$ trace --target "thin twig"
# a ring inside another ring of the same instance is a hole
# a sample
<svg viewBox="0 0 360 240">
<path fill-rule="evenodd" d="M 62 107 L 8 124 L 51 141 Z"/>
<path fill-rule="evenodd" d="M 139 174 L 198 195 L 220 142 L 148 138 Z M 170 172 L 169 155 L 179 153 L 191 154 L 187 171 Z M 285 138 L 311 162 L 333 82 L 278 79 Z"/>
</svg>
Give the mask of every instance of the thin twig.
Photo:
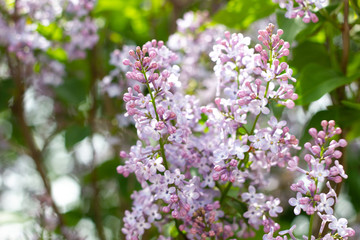
<svg viewBox="0 0 360 240">
<path fill-rule="evenodd" d="M 28 152 L 35 164 L 38 172 L 39 173 L 45 188 L 46 193 L 51 200 L 51 205 L 53 210 L 57 216 L 58 220 L 58 224 L 60 228 L 61 233 L 66 236 L 65 231 L 65 222 L 63 217 L 53 199 L 51 192 L 51 186 L 50 181 L 47 176 L 45 168 L 43 162 L 44 161 L 43 156 L 41 152 L 35 143 L 34 137 L 32 131 L 26 122 L 24 111 L 24 99 L 26 88 L 25 84 L 22 78 L 22 71 L 20 63 L 15 58 L 11 58 L 10 54 L 6 52 L 10 73 L 15 83 L 16 87 L 16 91 L 14 97 L 14 101 L 11 109 L 14 116 L 23 136 Z"/>
<path fill-rule="evenodd" d="M 91 129 L 91 135 L 90 139 L 92 151 L 92 157 L 91 184 L 93 191 L 93 200 L 94 220 L 98 235 L 100 240 L 106 240 L 104 231 L 103 226 L 102 216 L 100 204 L 101 201 L 100 196 L 100 191 L 98 187 L 98 182 L 96 163 L 96 151 L 93 142 L 93 134 L 96 130 L 95 121 L 96 117 L 97 105 L 97 82 L 99 75 L 98 71 L 97 56 L 97 46 L 96 44 L 90 52 L 89 61 L 91 74 L 90 89 L 90 96 L 92 105 L 88 113 L 88 123 Z"/>
</svg>

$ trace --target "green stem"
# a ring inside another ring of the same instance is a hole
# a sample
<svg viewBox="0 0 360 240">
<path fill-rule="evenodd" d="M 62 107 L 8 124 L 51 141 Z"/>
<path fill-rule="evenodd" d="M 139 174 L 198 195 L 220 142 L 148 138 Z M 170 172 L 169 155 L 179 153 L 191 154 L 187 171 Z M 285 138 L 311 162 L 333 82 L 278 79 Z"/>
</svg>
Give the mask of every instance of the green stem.
<svg viewBox="0 0 360 240">
<path fill-rule="evenodd" d="M 312 233 L 312 229 L 314 217 L 315 214 L 312 214 L 310 218 L 309 229 L 308 235 L 308 239 L 311 239 Z"/>
<path fill-rule="evenodd" d="M 261 114 L 260 112 L 256 117 L 252 128 L 249 135 L 252 135 L 254 132 L 256 125 L 257 122 Z M 249 141 L 248 139 L 248 143 L 249 145 Z"/>
<path fill-rule="evenodd" d="M 222 192 L 220 200 L 220 204 L 222 204 L 225 199 L 225 196 L 226 198 L 228 192 L 232 186 L 232 182 L 229 182 L 226 187 L 224 191 Z"/>
<path fill-rule="evenodd" d="M 180 224 L 178 220 L 177 219 L 173 219 L 175 220 L 175 224 L 179 234 L 180 235 L 182 239 L 187 240 L 188 239 L 185 234 L 181 231 L 179 227 L 180 227 Z"/>
<path fill-rule="evenodd" d="M 312 233 L 313 224 L 315 213 L 313 213 L 310 218 L 309 229 L 308 235 L 308 239 L 311 239 Z M 314 198 L 317 193 L 317 190 L 318 182 L 316 178 L 315 181 L 315 185 Z M 316 203 L 316 201 L 313 202 L 313 206 L 315 209 Z"/>
<path fill-rule="evenodd" d="M 160 121 L 160 119 L 158 115 L 156 106 L 155 99 L 152 93 L 151 86 L 150 88 L 149 82 L 146 75 L 145 71 L 142 72 L 145 78 L 147 87 L 149 92 L 154 109 L 157 121 Z M 168 165 L 165 153 L 164 144 L 162 137 L 160 136 L 159 142 L 161 155 L 162 155 L 164 165 L 166 169 L 168 169 Z"/>
</svg>

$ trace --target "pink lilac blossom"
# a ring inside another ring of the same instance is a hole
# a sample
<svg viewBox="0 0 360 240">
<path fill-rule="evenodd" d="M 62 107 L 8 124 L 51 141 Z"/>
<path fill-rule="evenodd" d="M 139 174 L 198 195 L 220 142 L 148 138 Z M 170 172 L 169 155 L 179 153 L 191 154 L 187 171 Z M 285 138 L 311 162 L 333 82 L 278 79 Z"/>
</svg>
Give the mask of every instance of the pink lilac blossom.
<svg viewBox="0 0 360 240">
<path fill-rule="evenodd" d="M 273 2 L 278 3 L 281 8 L 286 8 L 286 12 L 285 17 L 290 18 L 294 18 L 298 17 L 302 18 L 302 22 L 308 23 L 311 21 L 315 23 L 318 22 L 318 18 L 314 12 L 315 12 L 327 6 L 329 1 L 327 0 L 277 0 L 273 0 Z"/>
<path fill-rule="evenodd" d="M 343 218 L 338 219 L 333 215 L 334 211 L 334 206 L 337 201 L 337 195 L 330 183 L 331 182 L 336 184 L 341 182 L 348 177 L 344 171 L 343 167 L 336 158 L 340 158 L 342 153 L 335 148 L 347 146 L 345 139 L 335 140 L 328 140 L 341 133 L 341 129 L 335 127 L 335 123 L 333 120 L 329 121 L 325 120 L 321 122 L 322 130 L 318 131 L 314 128 L 309 129 L 309 133 L 312 137 L 314 143 L 307 142 L 304 146 L 310 153 L 303 156 L 307 164 L 307 169 L 301 168 L 298 164 L 298 159 L 289 162 L 288 170 L 292 171 L 296 171 L 307 176 L 306 181 L 301 180 L 291 185 L 291 190 L 296 191 L 296 198 L 289 199 L 289 204 L 294 207 L 294 214 L 298 215 L 303 211 L 313 219 L 315 216 L 319 216 L 322 221 L 318 236 L 325 236 L 320 239 L 347 239 L 355 234 L 354 230 L 346 225 L 349 223 Z M 327 222 L 331 231 L 328 233 L 323 233 L 324 227 Z M 266 239 L 279 239 L 271 235 L 266 236 Z M 328 192 L 322 190 L 326 185 Z M 293 235 L 289 235 L 292 239 L 296 239 Z M 309 239 L 305 235 L 303 239 Z M 310 234 L 312 239 L 316 239 Z M 290 234 L 291 232 L 286 233 Z"/>
<path fill-rule="evenodd" d="M 126 77 L 138 83 L 128 89 L 122 98 L 126 104 L 127 116 L 133 117 L 139 138 L 137 145 L 132 146 L 129 153 L 121 152 L 121 157 L 127 160 L 117 168 L 118 173 L 127 176 L 133 172 L 143 188 L 140 195 L 134 195 L 134 207 L 127 214 L 123 231 L 127 239 L 134 239 L 134 234 L 141 235 L 149 225 L 145 223 L 159 224 L 172 219 L 178 224 L 179 235 L 184 232 L 189 239 L 204 239 L 208 237 L 225 238 L 236 236 L 240 238 L 254 236 L 254 230 L 263 225 L 266 233 L 279 229 L 280 225 L 272 219 L 282 212 L 279 199 L 256 192 L 267 184 L 266 177 L 271 168 L 275 166 L 284 167 L 288 161 L 297 161 L 290 153 L 290 149 L 298 149 L 297 140 L 289 131 L 284 121 L 279 121 L 272 116 L 265 127 L 260 127 L 256 121 L 271 113 L 268 107 L 269 101 L 277 102 L 291 108 L 297 96 L 288 80 L 295 81 L 287 64 L 278 59 L 288 55 L 289 44 L 280 39 L 281 29 L 274 33 L 274 27 L 271 23 L 265 30 L 259 31 L 259 39 L 263 46 L 257 45 L 255 50 L 249 47 L 250 39 L 239 34 L 225 33 L 225 40 L 219 39 L 210 55 L 217 65 L 216 69 L 219 80 L 219 88 L 222 92 L 214 102 L 201 107 L 196 96 L 185 95 L 177 83 L 179 76 L 174 69 L 176 54 L 167 48 L 163 42 L 154 40 L 129 52 L 130 59 L 123 59 L 123 64 L 129 68 Z M 230 220 L 222 218 L 225 214 L 222 202 L 232 185 L 242 188 L 238 195 L 239 201 L 246 206 L 241 216 Z M 155 211 L 159 209 L 162 213 L 162 219 L 149 216 L 150 210 L 143 211 L 147 206 Z M 223 79 L 229 69 L 221 66 L 236 64 L 229 70 L 234 71 L 233 77 Z M 146 95 L 141 91 L 140 84 L 149 90 Z M 228 94 L 230 88 L 236 89 L 235 94 Z M 145 197 L 147 204 L 138 205 Z M 250 130 L 244 124 L 251 124 Z M 143 225 L 138 226 L 139 220 Z"/>
</svg>

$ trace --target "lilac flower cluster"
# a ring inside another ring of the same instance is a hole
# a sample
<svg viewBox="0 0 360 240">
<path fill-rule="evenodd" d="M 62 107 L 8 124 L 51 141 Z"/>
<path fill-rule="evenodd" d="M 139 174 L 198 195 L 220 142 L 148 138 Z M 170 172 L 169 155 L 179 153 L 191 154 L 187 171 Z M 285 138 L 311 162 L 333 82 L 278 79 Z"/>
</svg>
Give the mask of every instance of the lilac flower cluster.
<svg viewBox="0 0 360 240">
<path fill-rule="evenodd" d="M 333 189 L 332 184 L 338 184 L 348 177 L 345 172 L 343 167 L 337 159 L 341 158 L 342 153 L 335 148 L 347 146 L 347 143 L 343 138 L 338 141 L 334 140 L 328 141 L 336 135 L 341 134 L 341 128 L 335 128 L 335 122 L 332 120 L 328 122 L 324 120 L 320 123 L 324 130 L 318 131 L 312 127 L 309 132 L 313 138 L 314 144 L 308 142 L 303 146 L 311 153 L 304 156 L 308 168 L 304 169 L 299 166 L 299 158 L 294 158 L 288 162 L 288 169 L 291 171 L 296 171 L 306 176 L 306 179 L 300 180 L 296 183 L 291 185 L 291 190 L 297 192 L 296 198 L 291 198 L 288 203 L 294 207 L 294 214 L 299 215 L 302 211 L 311 216 L 310 220 L 309 235 L 303 239 L 316 239 L 312 234 L 312 226 L 314 217 L 318 215 L 322 221 L 321 228 L 319 229 L 318 238 L 328 240 L 341 239 L 345 240 L 354 235 L 355 231 L 351 228 L 347 226 L 348 222 L 345 218 L 337 219 L 334 215 L 334 206 L 337 200 L 337 192 Z M 294 226 L 289 230 L 284 232 L 280 232 L 281 235 L 288 234 L 292 239 L 296 239 L 292 232 L 296 226 Z M 287 239 L 286 236 L 273 238 L 273 229 L 264 239 Z M 329 233 L 323 232 L 326 224 L 330 224 L 328 226 L 331 231 Z M 327 193 L 325 190 L 325 185 L 327 188 Z"/>
<path fill-rule="evenodd" d="M 286 8 L 287 11 L 285 15 L 288 18 L 294 18 L 298 17 L 302 18 L 303 22 L 308 23 L 311 21 L 315 23 L 318 21 L 318 18 L 314 12 L 319 10 L 327 6 L 328 4 L 328 0 L 277 0 L 273 0 L 273 2 L 278 3 L 281 8 Z"/>
<path fill-rule="evenodd" d="M 249 237 L 262 225 L 266 233 L 281 228 L 272 218 L 282 211 L 279 199 L 256 192 L 266 185 L 267 174 L 273 166 L 283 167 L 290 161 L 297 160 L 290 153 L 290 149 L 298 149 L 296 136 L 291 135 L 285 121 L 278 121 L 273 115 L 262 128 L 257 122 L 270 114 L 268 103 L 273 101 L 292 108 L 297 97 L 289 80 L 294 81 L 291 70 L 285 62 L 280 63 L 280 59 L 289 54 L 289 44 L 281 39 L 282 30 L 275 32 L 272 23 L 265 30 L 259 31 L 259 39 L 263 45 L 256 45 L 255 49 L 250 48 L 250 39 L 238 34 L 225 33 L 225 39 L 219 39 L 210 55 L 216 63 L 215 70 L 219 79 L 219 97 L 215 99 L 215 103 L 200 107 L 199 102 L 195 96 L 184 95 L 179 87 L 179 74 L 172 64 L 176 61 L 176 55 L 161 42 L 153 41 L 129 51 L 130 59 L 124 59 L 122 63 L 132 69 L 125 74 L 128 79 L 133 79 L 147 88 L 148 94 L 144 95 L 139 84 L 129 87 L 123 98 L 126 103 L 126 114 L 134 119 L 139 139 L 137 146 L 132 146 L 129 153 L 122 151 L 119 156 L 126 159 L 125 165 L 118 166 L 117 171 L 125 177 L 134 172 L 137 179 L 141 184 L 142 190 L 132 195 L 133 201 L 132 210 L 126 212 L 123 231 L 127 239 L 138 239 L 153 224 L 162 232 L 160 226 L 174 220 L 179 233 L 190 239 Z M 227 201 L 236 201 L 244 207 L 240 215 L 232 214 Z M 230 189 L 238 189 L 236 197 L 227 196 Z M 235 216 L 229 219 L 228 214 Z"/>
<path fill-rule="evenodd" d="M 235 34 L 225 33 L 225 39 L 219 39 L 210 54 L 211 58 L 216 64 L 214 70 L 220 81 L 219 88 L 224 88 L 224 92 L 231 102 L 227 102 L 228 106 L 248 106 L 242 110 L 257 115 L 260 113 L 268 114 L 269 110 L 266 106 L 269 101 L 275 101 L 289 108 L 294 106 L 293 100 L 297 100 L 297 94 L 294 93 L 292 84 L 288 83 L 288 80 L 296 81 L 292 76 L 292 71 L 286 62 L 280 62 L 281 57 L 289 55 L 289 43 L 280 38 L 284 31 L 279 30 L 273 35 L 274 25 L 271 24 L 264 30 L 259 31 L 258 40 L 262 42 L 263 46 L 259 44 L 255 45 L 255 49 L 249 48 L 251 38 L 245 37 L 241 34 Z"/>
</svg>

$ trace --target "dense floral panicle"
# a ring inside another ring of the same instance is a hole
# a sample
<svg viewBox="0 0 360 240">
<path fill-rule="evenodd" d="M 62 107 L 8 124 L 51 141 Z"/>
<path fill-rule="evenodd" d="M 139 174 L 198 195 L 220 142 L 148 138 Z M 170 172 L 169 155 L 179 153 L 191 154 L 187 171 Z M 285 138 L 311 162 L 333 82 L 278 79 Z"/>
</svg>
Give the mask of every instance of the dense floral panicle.
<svg viewBox="0 0 360 240">
<path fill-rule="evenodd" d="M 273 0 L 273 2 L 278 3 L 281 8 L 286 8 L 287 11 L 285 15 L 288 18 L 294 18 L 298 17 L 302 18 L 303 22 L 308 23 L 311 21 L 315 23 L 318 21 L 318 18 L 314 12 L 319 10 L 327 6 L 329 2 L 328 0 L 295 0 L 297 1 L 291 0 Z"/>
<path fill-rule="evenodd" d="M 333 120 L 329 121 L 325 120 L 321 122 L 322 130 L 318 131 L 314 128 L 309 129 L 309 133 L 312 137 L 314 143 L 305 143 L 305 148 L 311 153 L 305 155 L 304 159 L 308 165 L 308 169 L 303 169 L 299 167 L 297 158 L 289 161 L 288 169 L 292 171 L 296 171 L 307 176 L 306 181 L 301 180 L 291 186 L 292 191 L 297 192 L 296 197 L 289 200 L 289 204 L 294 207 L 294 214 L 298 215 L 303 211 L 309 215 L 317 215 L 321 218 L 322 223 L 319 235 L 325 235 L 324 239 L 336 239 L 335 236 L 342 237 L 339 239 L 347 239 L 355 234 L 352 228 L 347 227 L 347 220 L 343 218 L 338 220 L 334 215 L 334 206 L 337 201 L 337 194 L 329 182 L 339 183 L 347 176 L 344 171 L 343 167 L 336 158 L 341 158 L 341 152 L 335 148 L 347 146 L 347 142 L 343 139 L 330 141 L 331 138 L 341 133 L 341 129 L 335 127 L 335 123 Z M 332 233 L 323 233 L 324 227 L 327 222 Z M 328 192 L 322 190 L 326 185 Z M 276 239 L 269 236 L 268 239 Z M 290 235 L 292 239 L 296 238 Z"/>
<path fill-rule="evenodd" d="M 133 172 L 143 188 L 140 194 L 135 194 L 133 208 L 125 214 L 123 232 L 128 240 L 141 235 L 152 225 L 159 226 L 170 220 L 175 220 L 179 231 L 186 235 L 187 239 L 225 238 L 237 237 L 244 238 L 255 236 L 254 230 L 263 226 L 265 232 L 264 239 L 273 239 L 274 234 L 281 226 L 273 220 L 282 210 L 279 199 L 259 192 L 261 188 L 267 186 L 267 175 L 273 167 L 277 166 L 306 172 L 298 166 L 299 158 L 292 156 L 291 149 L 299 150 L 298 141 L 295 136 L 291 135 L 285 121 L 279 121 L 272 116 L 268 106 L 270 101 L 275 101 L 291 108 L 297 96 L 288 80 L 295 81 L 291 70 L 286 62 L 281 62 L 289 53 L 289 44 L 281 39 L 282 30 L 275 31 L 274 25 L 270 24 L 266 29 L 259 31 L 258 39 L 262 45 L 256 45 L 255 49 L 250 48 L 250 39 L 240 34 L 225 33 L 225 38 L 217 41 L 210 55 L 216 64 L 214 69 L 219 80 L 218 89 L 222 91 L 212 104 L 200 107 L 199 100 L 194 96 L 184 95 L 179 82 L 179 68 L 175 68 L 176 55 L 166 47 L 163 42 L 154 40 L 129 52 L 130 57 L 121 61 L 129 70 L 126 77 L 137 81 L 122 97 L 126 105 L 127 116 L 131 116 L 134 120 L 139 140 L 136 146 L 132 146 L 129 153 L 121 152 L 120 156 L 127 161 L 117 168 L 118 173 L 127 176 Z M 290 204 L 294 206 L 296 214 L 305 211 L 309 214 L 320 213 L 331 214 L 337 197 L 330 185 L 328 193 L 319 194 L 317 183 L 335 180 L 346 174 L 337 160 L 330 169 L 326 164 L 331 164 L 328 159 L 342 156 L 335 148 L 339 146 L 346 146 L 346 141 L 331 142 L 328 148 L 321 152 L 326 159 L 319 161 L 306 173 L 310 180 L 317 179 L 315 184 L 300 182 L 293 185 L 292 189 L 298 192 L 297 198 L 290 199 Z M 244 206 L 240 217 L 226 218 L 227 209 L 222 204 L 223 199 L 238 201 Z M 321 137 L 331 137 L 340 131 L 334 127 L 334 122 L 324 123 L 324 131 L 317 137 L 317 145 L 323 144 Z M 233 198 L 226 195 L 232 185 L 240 188 L 239 194 Z M 287 239 L 287 234 L 293 239 L 293 228 L 282 233 L 275 239 Z M 121 52 L 116 51 L 111 60 L 115 66 L 119 64 Z M 314 147 L 310 158 L 320 159 L 318 148 Z M 267 123 L 257 124 L 267 115 Z M 149 91 L 146 95 L 139 83 Z"/>
</svg>

